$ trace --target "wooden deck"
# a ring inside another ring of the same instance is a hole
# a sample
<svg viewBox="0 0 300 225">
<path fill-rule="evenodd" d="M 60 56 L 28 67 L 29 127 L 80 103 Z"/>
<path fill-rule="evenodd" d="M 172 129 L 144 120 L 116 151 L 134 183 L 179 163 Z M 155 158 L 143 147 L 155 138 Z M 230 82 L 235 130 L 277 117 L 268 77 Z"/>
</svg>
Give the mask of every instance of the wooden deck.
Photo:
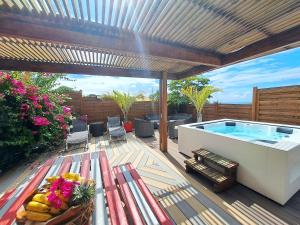
<svg viewBox="0 0 300 225">
<path fill-rule="evenodd" d="M 243 186 L 238 184 L 229 190 L 220 194 L 216 194 L 212 192 L 210 183 L 198 176 L 185 173 L 183 165 L 184 156 L 178 153 L 176 140 L 169 140 L 168 147 L 168 154 L 163 154 L 158 149 L 158 133 L 154 138 L 137 138 L 132 134 L 128 134 L 128 142 L 117 142 L 109 143 L 107 137 L 94 138 L 90 140 L 89 151 L 95 151 L 100 149 L 105 150 L 108 156 L 111 166 L 129 162 L 133 163 L 139 173 L 147 185 L 177 224 L 242 224 L 249 225 L 260 224 L 264 225 L 283 224 L 300 224 L 300 193 L 298 192 L 284 207 Z"/>
<path fill-rule="evenodd" d="M 207 180 L 195 175 L 185 173 L 183 160 L 187 159 L 183 155 L 178 152 L 177 140 L 169 140 L 168 145 L 168 153 L 165 155 L 185 177 L 192 186 L 196 190 L 221 208 L 226 212 L 234 217 L 242 224 L 273 224 L 300 224 L 300 190 L 283 206 L 282 206 L 250 189 L 240 184 L 236 184 L 230 189 L 222 193 L 213 193 L 211 184 Z M 145 143 L 153 148 L 158 149 L 158 133 L 156 133 L 156 138 L 142 139 Z"/>
</svg>

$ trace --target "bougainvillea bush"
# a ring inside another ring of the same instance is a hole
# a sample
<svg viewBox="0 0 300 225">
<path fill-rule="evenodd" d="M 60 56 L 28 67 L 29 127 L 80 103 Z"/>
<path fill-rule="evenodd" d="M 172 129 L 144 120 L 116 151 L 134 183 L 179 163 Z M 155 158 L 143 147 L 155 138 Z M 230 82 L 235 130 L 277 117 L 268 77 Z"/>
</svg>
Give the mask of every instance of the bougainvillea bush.
<svg viewBox="0 0 300 225">
<path fill-rule="evenodd" d="M 63 94 L 57 93 L 54 88 L 57 84 L 57 80 L 63 78 L 63 75 L 55 74 L 10 72 L 12 73 L 0 72 L 0 152 L 1 156 L 0 165 L 0 170 L 4 170 L 10 165 L 17 160 L 29 156 L 34 151 L 50 150 L 53 145 L 57 145 L 63 142 L 68 130 L 68 125 L 70 122 L 71 113 L 70 108 L 64 105 L 66 98 Z"/>
</svg>

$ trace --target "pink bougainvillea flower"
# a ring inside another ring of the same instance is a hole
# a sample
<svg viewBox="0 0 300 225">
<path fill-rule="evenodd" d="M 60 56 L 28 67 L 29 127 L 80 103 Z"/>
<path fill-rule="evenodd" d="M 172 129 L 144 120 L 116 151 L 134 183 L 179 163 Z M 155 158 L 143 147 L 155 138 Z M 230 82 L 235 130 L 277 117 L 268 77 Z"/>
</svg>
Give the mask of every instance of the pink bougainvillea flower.
<svg viewBox="0 0 300 225">
<path fill-rule="evenodd" d="M 20 81 L 13 79 L 11 79 L 11 82 L 14 88 L 12 89 L 12 93 L 15 95 L 19 94 L 20 95 L 24 95 L 26 94 L 26 90 L 24 84 Z"/>
<path fill-rule="evenodd" d="M 50 191 L 53 192 L 59 189 L 61 185 L 64 181 L 64 178 L 60 177 L 61 178 L 56 179 L 52 184 L 50 188 Z"/>
<path fill-rule="evenodd" d="M 24 95 L 26 94 L 26 92 L 25 88 L 22 88 L 21 87 L 13 89 L 13 93 L 15 94 Z"/>
<path fill-rule="evenodd" d="M 31 95 L 27 97 L 29 100 L 34 101 L 38 101 L 38 96 L 34 95 Z"/>
<path fill-rule="evenodd" d="M 56 120 L 61 123 L 64 123 L 64 115 L 60 114 L 59 114 L 55 116 L 55 120 Z"/>
<path fill-rule="evenodd" d="M 49 101 L 49 96 L 45 94 L 42 96 L 42 98 L 45 102 Z"/>
<path fill-rule="evenodd" d="M 64 115 L 65 114 L 67 114 L 71 112 L 71 108 L 70 108 L 66 106 L 61 107 L 63 108 Z"/>
<path fill-rule="evenodd" d="M 47 106 L 50 111 L 52 111 L 54 109 L 54 105 L 50 102 L 45 102 L 46 107 Z"/>
<path fill-rule="evenodd" d="M 71 197 L 73 192 L 74 185 L 75 184 L 71 181 L 64 180 L 64 181 L 61 186 L 60 189 L 61 192 L 64 197 L 65 198 L 67 199 Z"/>
<path fill-rule="evenodd" d="M 22 112 L 27 113 L 28 113 L 30 106 L 27 104 L 24 103 L 20 105 L 22 106 L 20 107 Z"/>
<path fill-rule="evenodd" d="M 27 88 L 27 94 L 30 96 L 35 96 L 38 89 L 37 87 L 33 85 L 29 85 Z"/>
<path fill-rule="evenodd" d="M 10 80 L 11 78 L 12 77 L 8 74 L 5 74 L 5 77 L 3 77 L 7 80 Z"/>
<path fill-rule="evenodd" d="M 33 121 L 35 126 L 48 126 L 50 123 L 47 118 L 39 116 L 34 116 L 36 117 L 32 117 Z"/>
<path fill-rule="evenodd" d="M 47 199 L 48 197 L 48 200 L 53 207 L 57 209 L 61 207 L 62 203 L 62 200 L 54 193 L 56 192 L 52 192 L 48 195 Z"/>
</svg>

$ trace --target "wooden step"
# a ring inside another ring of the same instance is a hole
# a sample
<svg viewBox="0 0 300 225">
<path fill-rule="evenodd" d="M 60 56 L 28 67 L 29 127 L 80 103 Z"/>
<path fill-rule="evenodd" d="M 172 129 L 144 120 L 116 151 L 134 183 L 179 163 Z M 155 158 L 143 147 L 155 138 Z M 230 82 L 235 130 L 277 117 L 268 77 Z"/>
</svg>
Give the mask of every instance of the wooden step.
<svg viewBox="0 0 300 225">
<path fill-rule="evenodd" d="M 186 168 L 186 172 L 193 171 L 202 175 L 207 178 L 213 182 L 213 191 L 218 192 L 225 191 L 223 190 L 227 189 L 233 185 L 235 181 L 234 177 L 230 176 L 226 176 L 217 170 L 203 163 L 201 163 L 197 160 L 193 158 L 190 159 L 186 160 L 185 159 Z"/>
<path fill-rule="evenodd" d="M 210 167 L 204 164 L 199 162 L 193 158 L 187 160 L 185 160 L 185 164 L 190 168 L 206 177 L 215 183 L 219 183 L 226 182 L 230 177 L 225 176 L 221 173 L 213 168 Z"/>
<path fill-rule="evenodd" d="M 192 151 L 194 154 L 196 159 L 199 157 L 203 159 L 208 160 L 216 165 L 226 169 L 236 169 L 239 165 L 238 163 L 228 159 L 216 154 L 204 149 L 198 149 L 200 150 Z"/>
</svg>

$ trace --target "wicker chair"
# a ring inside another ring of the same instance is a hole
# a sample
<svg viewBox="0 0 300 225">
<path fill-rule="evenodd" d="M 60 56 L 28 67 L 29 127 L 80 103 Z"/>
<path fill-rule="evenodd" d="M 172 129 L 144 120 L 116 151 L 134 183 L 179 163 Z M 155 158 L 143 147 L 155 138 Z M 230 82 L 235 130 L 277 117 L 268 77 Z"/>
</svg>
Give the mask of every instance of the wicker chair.
<svg viewBox="0 0 300 225">
<path fill-rule="evenodd" d="M 86 120 L 79 119 L 76 119 L 72 120 L 72 125 L 70 129 L 70 132 L 67 137 L 66 142 L 65 150 L 67 151 L 69 145 L 77 145 L 82 143 L 86 143 L 85 145 L 85 149 L 86 151 L 88 147 L 89 133 L 89 126 L 86 121 Z"/>
<path fill-rule="evenodd" d="M 126 132 L 123 126 L 121 126 L 121 124 L 120 117 L 118 116 L 114 117 L 107 117 L 107 127 L 110 139 L 110 141 L 115 140 L 122 140 L 126 141 Z"/>
<path fill-rule="evenodd" d="M 149 137 L 154 136 L 154 124 L 153 122 L 141 119 L 135 118 L 134 122 L 135 128 L 135 135 L 139 137 Z"/>
<path fill-rule="evenodd" d="M 185 124 L 185 120 L 172 120 L 168 122 L 168 130 L 169 138 L 172 139 L 177 139 L 178 137 L 178 129 L 174 127 L 176 127 L 176 126 Z"/>
</svg>

